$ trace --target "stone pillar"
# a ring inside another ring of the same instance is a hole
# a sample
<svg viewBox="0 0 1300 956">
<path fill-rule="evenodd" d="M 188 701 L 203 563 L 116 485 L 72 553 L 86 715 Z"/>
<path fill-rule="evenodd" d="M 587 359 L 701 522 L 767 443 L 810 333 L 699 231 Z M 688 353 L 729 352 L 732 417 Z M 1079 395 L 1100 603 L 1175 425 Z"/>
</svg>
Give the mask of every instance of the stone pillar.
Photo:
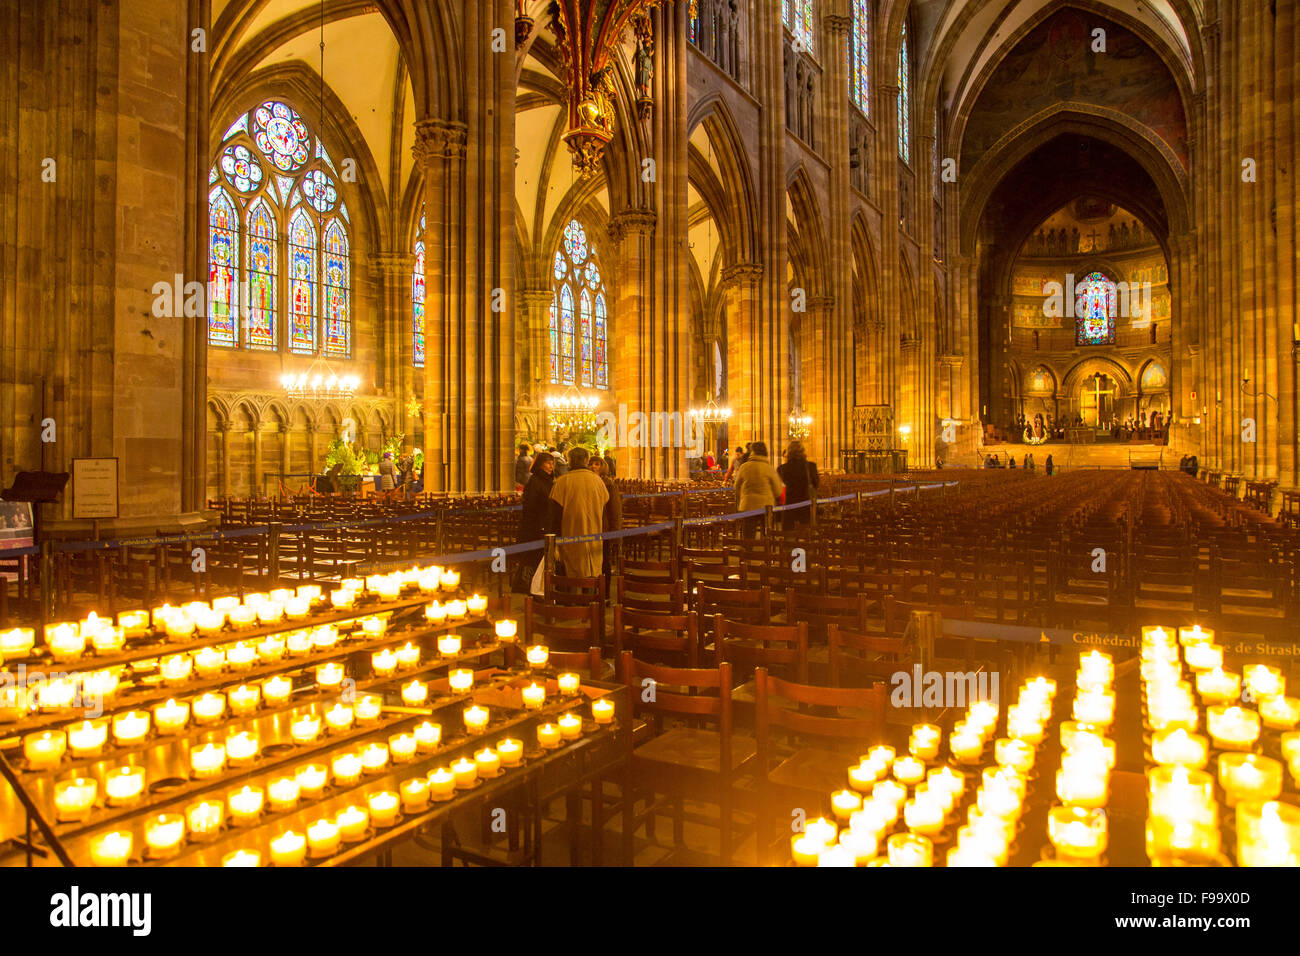
<svg viewBox="0 0 1300 956">
<path fill-rule="evenodd" d="M 826 155 L 830 164 L 829 228 L 828 233 L 830 261 L 844 266 L 830 269 L 830 304 L 825 332 L 819 344 L 827 360 L 822 370 L 825 396 L 825 420 L 820 431 L 819 453 L 824 469 L 840 468 L 840 449 L 852 444 L 852 335 L 853 313 L 851 214 L 851 180 L 849 134 L 849 85 L 848 68 L 853 21 L 852 16 L 830 15 L 823 19 L 824 70 L 822 102 L 824 106 Z"/>
<path fill-rule="evenodd" d="M 403 449 L 408 452 L 414 447 L 415 417 L 406 406 L 415 393 L 416 376 L 423 372 L 414 368 L 411 284 L 415 258 L 412 252 L 380 252 L 369 257 L 382 311 L 378 325 L 384 332 L 384 339 L 389 345 L 381 351 L 385 389 L 398 403 L 398 426 L 404 435 Z M 426 351 L 429 336 L 427 306 L 426 302 Z"/>
<path fill-rule="evenodd" d="M 790 376 L 787 347 L 792 303 L 787 285 L 788 251 L 787 245 L 786 102 L 783 29 L 780 4 L 767 2 L 751 4 L 751 18 L 753 95 L 762 105 L 757 143 L 758 168 L 756 229 L 763 239 L 753 307 L 749 337 L 737 345 L 748 352 L 752 366 L 746 378 L 752 391 L 750 426 L 735 433 L 733 445 L 762 438 L 773 452 L 785 442 L 788 425 L 787 393 Z"/>
<path fill-rule="evenodd" d="M 761 408 L 758 399 L 762 389 L 758 381 L 760 375 L 759 332 L 762 266 L 750 262 L 732 266 L 722 272 L 721 279 L 726 300 L 727 347 L 726 402 L 733 414 L 728 424 L 729 441 L 734 448 L 752 440 L 760 434 Z"/>
<path fill-rule="evenodd" d="M 808 456 L 828 467 L 837 460 L 837 453 L 832 457 L 832 436 L 835 423 L 833 408 L 836 397 L 831 389 L 831 343 L 835 302 L 831 297 L 810 297 L 807 304 L 807 312 L 802 318 L 799 337 L 801 366 L 800 372 L 801 390 L 800 400 L 805 414 L 813 418 L 809 437 L 805 442 Z"/>
<path fill-rule="evenodd" d="M 551 382 L 550 367 L 549 312 L 555 293 L 550 287 L 518 290 L 517 297 L 520 309 L 521 334 L 516 334 L 516 342 L 524 342 L 524 347 L 518 350 L 516 357 L 516 394 L 521 397 L 526 394 L 534 407 L 543 408 L 546 391 Z M 607 320 L 608 347 L 613 348 L 613 335 L 611 329 L 612 318 Z"/>
<path fill-rule="evenodd" d="M 626 404 L 629 414 L 656 410 L 657 390 L 654 376 L 660 367 L 655 359 L 655 316 L 652 293 L 654 271 L 654 236 L 657 218 L 653 212 L 643 209 L 623 210 L 611 218 L 608 231 L 613 244 L 612 300 L 607 330 L 611 365 L 611 383 L 615 405 Z M 620 477 L 642 478 L 651 477 L 652 462 L 645 448 L 630 447 L 619 450 L 617 457 Z M 542 381 L 549 382 L 548 365 Z"/>
<path fill-rule="evenodd" d="M 464 103 L 447 107 L 466 121 L 429 117 L 416 122 L 415 158 L 424 171 L 426 220 L 426 359 L 425 376 L 426 486 L 429 490 L 492 491 L 513 487 L 514 365 L 514 329 L 519 309 L 514 293 L 514 57 L 492 52 L 494 29 L 513 22 L 515 6 L 506 0 L 466 0 L 461 21 Z M 507 30 L 508 43 L 514 44 L 513 31 Z"/>
<path fill-rule="evenodd" d="M 205 3 L 128 0 L 113 4 L 72 0 L 59 4 L 0 4 L 0 149 L 7 158 L 0 173 L 0 465 L 0 484 L 8 486 L 18 470 L 68 471 L 75 457 L 117 457 L 119 470 L 119 519 L 101 524 L 104 534 L 177 525 L 204 506 L 206 335 L 203 319 L 175 308 L 188 282 L 205 281 L 206 200 L 208 56 L 190 51 L 190 30 L 207 27 Z M 43 506 L 48 529 L 87 533 L 90 522 L 73 522 L 71 484 L 58 505 Z M 42 442 L 42 419 L 53 418 L 58 440 Z M 139 69 L 139 50 L 148 50 L 149 69 Z"/>
<path fill-rule="evenodd" d="M 220 492 L 223 497 L 229 497 L 231 493 L 230 470 L 231 453 L 230 444 L 230 424 L 227 420 L 216 425 L 220 435 L 221 459 L 219 463 L 220 471 Z"/>
</svg>

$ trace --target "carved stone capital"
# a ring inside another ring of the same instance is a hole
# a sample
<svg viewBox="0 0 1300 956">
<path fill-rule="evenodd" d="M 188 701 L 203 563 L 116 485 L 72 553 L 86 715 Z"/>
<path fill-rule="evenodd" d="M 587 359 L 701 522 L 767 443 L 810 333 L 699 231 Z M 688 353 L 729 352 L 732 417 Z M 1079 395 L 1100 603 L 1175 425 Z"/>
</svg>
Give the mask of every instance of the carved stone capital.
<svg viewBox="0 0 1300 956">
<path fill-rule="evenodd" d="M 763 265 L 756 263 L 737 263 L 723 269 L 720 277 L 723 283 L 729 285 L 733 284 L 738 285 L 757 282 L 763 277 Z"/>
<path fill-rule="evenodd" d="M 826 29 L 831 33 L 835 35 L 847 36 L 851 34 L 853 26 L 853 20 L 851 16 L 827 15 L 823 20 Z"/>
<path fill-rule="evenodd" d="M 543 310 L 549 307 L 554 297 L 554 291 L 549 288 L 538 288 L 534 289 L 522 289 L 517 291 L 517 298 L 527 311 Z"/>
<path fill-rule="evenodd" d="M 414 254 L 403 252 L 379 252 L 368 256 L 368 265 L 374 275 L 384 277 L 397 277 L 406 278 L 410 276 L 414 268 L 415 260 Z"/>
<path fill-rule="evenodd" d="M 620 242 L 627 237 L 636 235 L 645 236 L 653 235 L 655 229 L 657 225 L 657 214 L 652 211 L 644 209 L 627 209 L 610 218 L 608 225 L 608 234 L 613 241 Z"/>
<path fill-rule="evenodd" d="M 412 148 L 416 163 L 424 169 L 440 159 L 463 159 L 466 153 L 467 127 L 462 123 L 437 119 L 424 119 L 416 122 L 415 127 L 416 140 Z"/>
</svg>

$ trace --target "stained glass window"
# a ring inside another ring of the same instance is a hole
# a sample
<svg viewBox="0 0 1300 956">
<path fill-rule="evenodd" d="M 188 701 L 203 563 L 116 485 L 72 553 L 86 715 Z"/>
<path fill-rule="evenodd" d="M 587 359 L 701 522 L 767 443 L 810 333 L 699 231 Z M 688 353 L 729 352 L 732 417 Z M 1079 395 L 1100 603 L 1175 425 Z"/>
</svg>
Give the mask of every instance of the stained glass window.
<svg viewBox="0 0 1300 956">
<path fill-rule="evenodd" d="M 595 315 L 595 383 L 598 388 L 608 388 L 607 335 L 607 315 L 604 294 L 596 294 Z"/>
<path fill-rule="evenodd" d="M 593 326 L 592 303 L 590 292 L 584 288 L 580 295 L 580 338 L 582 381 L 584 385 L 594 384 Z"/>
<path fill-rule="evenodd" d="M 423 240 L 425 231 L 425 214 L 422 206 L 418 231 L 414 247 L 415 260 L 412 277 L 412 318 L 413 340 L 413 365 L 418 368 L 423 368 L 425 364 L 425 245 Z"/>
<path fill-rule="evenodd" d="M 210 234 L 209 243 L 208 328 L 209 345 L 234 348 L 238 341 L 236 267 L 238 256 L 238 219 L 234 204 L 224 190 L 219 187 L 211 191 L 209 203 Z"/>
<path fill-rule="evenodd" d="M 559 338 L 558 315 L 558 291 L 553 296 L 548 316 L 548 324 L 550 344 L 549 353 L 550 379 L 551 383 L 559 383 Z"/>
<path fill-rule="evenodd" d="M 222 153 L 220 165 L 228 183 L 240 192 L 246 194 L 255 193 L 263 178 L 263 171 L 261 165 L 248 149 L 242 143 L 227 147 Z"/>
<path fill-rule="evenodd" d="M 902 28 L 901 43 L 898 66 L 898 140 L 900 157 L 906 162 L 910 160 L 910 73 L 909 48 L 906 21 Z"/>
<path fill-rule="evenodd" d="M 275 217 L 266 201 L 258 199 L 248 212 L 247 229 L 247 269 L 249 296 L 245 334 L 245 347 L 259 349 L 273 349 L 277 348 L 276 331 L 276 270 L 278 254 Z"/>
<path fill-rule="evenodd" d="M 336 219 L 326 228 L 324 249 L 324 350 L 327 354 L 346 356 L 350 354 L 349 280 L 350 276 L 349 247 L 347 236 L 342 223 Z"/>
<path fill-rule="evenodd" d="M 329 153 L 296 110 L 284 102 L 268 101 L 230 124 L 210 169 L 209 182 L 216 187 L 209 197 L 209 343 L 214 346 L 286 351 L 301 354 L 351 355 L 350 243 L 341 191 Z"/>
<path fill-rule="evenodd" d="M 564 229 L 559 250 L 555 253 L 552 269 L 555 290 L 548 318 L 550 341 L 550 380 L 552 384 L 605 388 L 609 386 L 607 343 L 607 311 L 603 280 L 595 252 L 582 225 L 573 219 Z"/>
<path fill-rule="evenodd" d="M 311 354 L 316 351 L 316 328 L 317 324 L 316 241 L 315 227 L 304 210 L 299 209 L 292 218 L 289 227 L 289 348 L 292 352 Z"/>
<path fill-rule="evenodd" d="M 691 2 L 688 7 L 688 40 L 692 43 L 698 44 L 699 38 L 699 25 L 700 15 L 698 2 Z"/>
<path fill-rule="evenodd" d="M 309 148 L 310 136 L 304 122 L 292 108 L 283 103 L 269 102 L 258 107 L 253 113 L 254 123 L 254 141 L 260 150 L 269 156 L 278 169 L 287 172 L 297 171 L 311 155 Z"/>
<path fill-rule="evenodd" d="M 870 99 L 870 0 L 853 0 L 853 32 L 850 53 L 850 81 L 852 102 L 866 115 L 870 115 L 869 105 Z"/>
<path fill-rule="evenodd" d="M 562 382 L 574 383 L 575 343 L 574 310 L 573 294 L 570 286 L 566 284 L 560 289 L 560 323 L 561 369 Z"/>
<path fill-rule="evenodd" d="M 806 51 L 811 52 L 814 45 L 813 41 L 814 29 L 814 0 L 783 0 L 783 21 Z"/>
<path fill-rule="evenodd" d="M 1116 284 L 1102 272 L 1091 272 L 1076 285 L 1075 313 L 1078 345 L 1106 345 L 1115 343 Z"/>
</svg>

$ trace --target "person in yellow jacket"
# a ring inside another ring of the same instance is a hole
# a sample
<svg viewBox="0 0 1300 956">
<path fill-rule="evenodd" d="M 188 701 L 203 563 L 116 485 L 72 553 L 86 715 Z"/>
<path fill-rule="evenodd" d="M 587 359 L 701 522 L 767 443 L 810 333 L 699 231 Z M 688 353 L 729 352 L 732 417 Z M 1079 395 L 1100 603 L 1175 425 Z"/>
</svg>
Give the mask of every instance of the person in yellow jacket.
<svg viewBox="0 0 1300 956">
<path fill-rule="evenodd" d="M 736 471 L 733 481 L 737 496 L 737 509 L 742 512 L 762 508 L 769 505 L 775 506 L 784 488 L 784 484 L 775 468 L 770 464 L 766 443 L 759 441 L 751 444 L 749 457 Z M 764 516 L 758 515 L 742 519 L 742 536 L 747 539 L 756 537 Z"/>
<path fill-rule="evenodd" d="M 555 480 L 550 496 L 561 510 L 559 532 L 561 537 L 573 537 L 602 533 L 605 508 L 609 500 L 609 493 L 603 481 L 588 467 L 589 453 L 585 448 L 575 447 L 568 452 L 569 471 Z M 601 574 L 602 554 L 602 541 L 593 541 L 559 545 L 559 554 L 567 577 L 596 577 Z"/>
</svg>

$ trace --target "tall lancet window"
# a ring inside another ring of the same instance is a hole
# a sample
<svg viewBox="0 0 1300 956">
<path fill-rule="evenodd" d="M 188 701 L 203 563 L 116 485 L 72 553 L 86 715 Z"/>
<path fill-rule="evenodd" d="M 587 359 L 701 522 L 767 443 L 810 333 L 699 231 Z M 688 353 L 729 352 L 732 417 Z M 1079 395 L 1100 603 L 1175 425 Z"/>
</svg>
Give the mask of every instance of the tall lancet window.
<svg viewBox="0 0 1300 956">
<path fill-rule="evenodd" d="M 550 380 L 552 384 L 600 388 L 609 388 L 607 337 L 608 311 L 604 284 L 597 257 L 582 225 L 575 218 L 566 226 L 560 246 L 552 262 L 554 293 L 548 323 L 550 346 Z"/>
<path fill-rule="evenodd" d="M 910 162 L 910 123 L 911 95 L 909 47 L 906 22 L 902 27 L 901 43 L 898 66 L 898 135 L 899 155 L 906 162 Z"/>
<path fill-rule="evenodd" d="M 417 235 L 413 249 L 415 257 L 412 276 L 412 313 L 413 365 L 417 368 L 423 368 L 425 364 L 425 247 L 424 243 L 425 223 L 425 213 L 422 205 Z"/>
<path fill-rule="evenodd" d="M 349 356 L 352 348 L 349 216 L 337 184 L 338 174 L 323 143 L 291 105 L 271 99 L 235 120 L 226 131 L 209 174 L 209 294 L 208 339 L 209 346 Z"/>
<path fill-rule="evenodd" d="M 852 102 L 866 115 L 870 117 L 870 0 L 853 0 L 853 30 L 850 54 L 850 90 Z"/>
</svg>

